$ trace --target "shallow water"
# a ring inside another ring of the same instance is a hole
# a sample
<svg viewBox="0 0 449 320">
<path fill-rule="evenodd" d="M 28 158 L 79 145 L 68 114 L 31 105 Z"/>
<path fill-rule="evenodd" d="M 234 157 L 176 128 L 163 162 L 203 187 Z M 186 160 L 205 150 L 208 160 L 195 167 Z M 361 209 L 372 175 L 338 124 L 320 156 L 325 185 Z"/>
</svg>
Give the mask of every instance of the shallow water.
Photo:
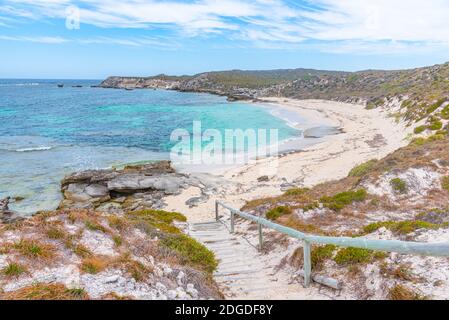
<svg viewBox="0 0 449 320">
<path fill-rule="evenodd" d="M 285 140 L 301 137 L 301 132 L 291 127 L 284 121 L 272 115 L 269 110 L 247 103 L 228 103 L 225 98 L 207 94 L 187 93 L 159 90 L 137 90 L 129 91 L 112 89 L 90 88 L 100 81 L 65 80 L 0 80 L 0 198 L 7 196 L 20 196 L 26 199 L 12 204 L 11 208 L 24 214 L 55 208 L 60 200 L 59 183 L 64 175 L 77 170 L 104 168 L 119 164 L 153 160 L 169 159 L 168 153 L 175 142 L 170 141 L 170 135 L 173 130 L 182 128 L 192 132 L 192 121 L 201 121 L 202 130 L 216 129 L 222 132 L 226 129 L 279 129 L 279 140 Z M 64 83 L 64 88 L 58 88 L 57 83 Z M 72 85 L 83 85 L 83 88 L 73 88 Z"/>
</svg>

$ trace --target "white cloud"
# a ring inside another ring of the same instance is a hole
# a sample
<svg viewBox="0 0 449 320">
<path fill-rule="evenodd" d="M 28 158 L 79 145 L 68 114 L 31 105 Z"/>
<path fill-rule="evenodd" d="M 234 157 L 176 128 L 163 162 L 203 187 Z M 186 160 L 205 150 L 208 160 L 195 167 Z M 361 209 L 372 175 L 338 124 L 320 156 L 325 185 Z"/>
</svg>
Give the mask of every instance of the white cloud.
<svg viewBox="0 0 449 320">
<path fill-rule="evenodd" d="M 173 39 L 211 35 L 253 44 L 259 47 L 271 48 L 306 47 L 314 46 L 328 52 L 392 53 L 403 52 L 410 49 L 419 50 L 423 47 L 436 49 L 447 48 L 449 36 L 449 0 L 443 0 L 259 0 L 248 0 L 244 1 L 232 0 L 127 0 L 3 0 L 7 4 L 0 7 L 0 23 L 5 23 L 1 16 L 36 19 L 55 18 L 64 19 L 66 14 L 65 9 L 70 5 L 77 5 L 80 9 L 81 24 L 93 25 L 102 28 L 115 28 L 160 29 L 171 33 Z M 93 43 L 105 42 L 133 46 L 147 45 L 140 39 L 95 38 L 81 41 Z"/>
<path fill-rule="evenodd" d="M 307 36 L 321 40 L 383 40 L 444 42 L 449 39 L 449 26 L 448 22 L 449 12 L 449 1 L 445 0 L 356 0 L 313 0 L 312 3 L 322 6 L 323 10 L 312 12 L 301 12 L 302 16 L 309 19 L 308 25 L 310 30 Z"/>
<path fill-rule="evenodd" d="M 39 43 L 50 44 L 59 44 L 64 43 L 70 41 L 66 39 L 61 37 L 40 36 L 36 37 L 15 36 L 4 36 L 0 35 L 0 40 L 12 41 L 29 42 Z"/>
</svg>

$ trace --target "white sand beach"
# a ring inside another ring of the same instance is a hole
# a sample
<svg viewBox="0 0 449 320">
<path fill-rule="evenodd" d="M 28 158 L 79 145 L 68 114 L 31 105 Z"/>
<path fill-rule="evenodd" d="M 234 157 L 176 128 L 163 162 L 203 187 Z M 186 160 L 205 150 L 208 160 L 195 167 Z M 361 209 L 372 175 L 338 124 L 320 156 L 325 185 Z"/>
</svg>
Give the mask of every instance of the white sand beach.
<svg viewBox="0 0 449 320">
<path fill-rule="evenodd" d="M 280 98 L 266 98 L 262 105 L 272 106 L 274 111 L 277 107 L 297 113 L 308 121 L 305 129 L 325 124 L 338 127 L 342 130 L 341 134 L 331 135 L 319 140 L 319 142 L 300 151 L 281 156 L 262 159 L 250 164 L 230 169 L 220 174 L 222 182 L 218 195 L 208 195 L 208 200 L 193 207 L 186 206 L 186 201 L 194 197 L 202 196 L 200 188 L 190 187 L 181 194 L 166 198 L 167 207 L 164 209 L 183 212 L 191 222 L 207 221 L 213 218 L 215 200 L 221 200 L 237 208 L 241 207 L 247 201 L 259 198 L 279 195 L 290 186 L 298 186 L 309 187 L 323 182 L 345 177 L 354 166 L 372 159 L 379 159 L 407 144 L 407 136 L 412 132 L 412 128 L 407 128 L 401 123 L 395 123 L 385 110 L 381 109 L 368 110 L 362 105 L 349 104 L 331 101 L 315 100 L 299 100 Z M 269 181 L 259 182 L 258 178 L 268 173 Z"/>
</svg>

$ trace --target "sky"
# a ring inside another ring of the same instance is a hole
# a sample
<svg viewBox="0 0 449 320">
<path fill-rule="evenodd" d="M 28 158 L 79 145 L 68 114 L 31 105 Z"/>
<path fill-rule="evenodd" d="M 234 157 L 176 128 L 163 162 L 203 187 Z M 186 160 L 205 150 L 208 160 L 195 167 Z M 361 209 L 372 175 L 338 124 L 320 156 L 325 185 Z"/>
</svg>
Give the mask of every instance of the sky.
<svg viewBox="0 0 449 320">
<path fill-rule="evenodd" d="M 197 0 L 0 0 L 0 78 L 101 79 L 111 75 L 148 76 L 162 73 L 175 75 L 192 74 L 213 70 L 303 68 L 352 71 L 370 69 L 404 69 L 449 62 L 449 0 Z"/>
</svg>

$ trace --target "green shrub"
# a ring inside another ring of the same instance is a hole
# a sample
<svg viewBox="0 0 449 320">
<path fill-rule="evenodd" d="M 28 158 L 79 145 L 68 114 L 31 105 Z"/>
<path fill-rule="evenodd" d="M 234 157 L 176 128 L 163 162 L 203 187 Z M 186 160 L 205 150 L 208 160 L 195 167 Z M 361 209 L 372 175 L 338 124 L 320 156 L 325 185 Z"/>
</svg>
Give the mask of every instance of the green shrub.
<svg viewBox="0 0 449 320">
<path fill-rule="evenodd" d="M 443 119 L 449 120 L 449 105 L 448 105 L 444 107 L 440 114 Z"/>
<path fill-rule="evenodd" d="M 446 139 L 446 135 L 444 134 L 435 134 L 427 138 L 427 140 L 428 142 L 437 141 L 445 140 Z"/>
<path fill-rule="evenodd" d="M 449 192 L 449 176 L 443 176 L 441 179 L 441 186 L 443 190 L 448 190 Z"/>
<path fill-rule="evenodd" d="M 374 252 L 372 250 L 356 248 L 345 248 L 338 251 L 334 259 L 335 262 L 340 265 L 347 265 L 363 263 L 367 263 L 371 261 Z"/>
<path fill-rule="evenodd" d="M 291 208 L 284 206 L 279 206 L 267 212 L 266 215 L 267 219 L 274 220 L 275 220 L 284 215 L 291 214 L 292 212 Z"/>
<path fill-rule="evenodd" d="M 377 160 L 373 159 L 359 165 L 355 167 L 350 171 L 348 176 L 351 177 L 360 177 L 364 175 L 370 171 L 374 166 L 377 162 Z"/>
<path fill-rule="evenodd" d="M 398 193 L 402 194 L 406 193 L 408 189 L 407 184 L 405 181 L 399 178 L 395 178 L 390 180 L 390 184 L 394 191 Z"/>
<path fill-rule="evenodd" d="M 177 227 L 171 224 L 175 221 L 185 222 L 187 220 L 185 216 L 179 213 L 175 212 L 169 212 L 158 210 L 143 210 L 141 211 L 137 211 L 129 212 L 127 215 L 128 220 L 138 226 L 144 229 L 144 231 L 148 233 L 153 232 L 157 229 L 161 232 L 175 234 L 182 233 Z"/>
<path fill-rule="evenodd" d="M 365 189 L 360 189 L 356 191 L 348 191 L 337 194 L 331 197 L 322 197 L 320 200 L 324 206 L 332 210 L 338 211 L 342 209 L 346 206 L 351 204 L 354 202 L 361 202 L 365 200 L 367 196 L 367 193 Z"/>
<path fill-rule="evenodd" d="M 24 273 L 28 272 L 27 271 L 26 267 L 20 264 L 12 262 L 13 263 L 9 263 L 8 265 L 1 269 L 1 273 L 8 277 L 17 277 Z"/>
<path fill-rule="evenodd" d="M 302 208 L 305 212 L 319 208 L 319 202 L 317 201 L 315 201 L 313 202 L 303 206 Z"/>
<path fill-rule="evenodd" d="M 416 230 L 421 229 L 437 229 L 446 225 L 442 224 L 435 224 L 419 220 L 415 220 L 413 221 L 388 221 L 372 223 L 367 225 L 363 228 L 363 233 L 367 234 L 371 233 L 383 227 L 384 227 L 397 234 L 401 234 L 403 235 L 408 234 Z"/>
<path fill-rule="evenodd" d="M 334 245 L 329 244 L 329 245 L 313 247 L 311 253 L 312 268 L 315 269 L 319 269 L 323 266 L 322 265 L 327 259 L 331 259 L 335 250 L 336 250 L 336 246 Z"/>
<path fill-rule="evenodd" d="M 297 196 L 302 195 L 311 189 L 305 188 L 293 188 L 288 190 L 283 194 L 286 196 Z"/>
<path fill-rule="evenodd" d="M 412 140 L 411 144 L 418 145 L 416 146 L 421 146 L 425 144 L 427 141 L 427 139 L 420 137 L 418 138 L 416 138 Z"/>
<path fill-rule="evenodd" d="M 421 126 L 419 126 L 414 129 L 414 133 L 417 134 L 419 134 L 423 132 L 427 129 L 427 126 L 423 125 Z"/>
<path fill-rule="evenodd" d="M 192 265 L 200 268 L 210 273 L 211 273 L 216 269 L 218 264 L 213 253 L 203 245 L 192 238 L 182 234 L 179 235 L 171 235 L 161 240 L 161 244 L 167 248 L 171 249 L 175 252 L 188 263 Z"/>
<path fill-rule="evenodd" d="M 442 129 L 443 125 L 443 124 L 440 120 L 436 120 L 432 122 L 426 127 L 430 130 L 434 131 Z"/>
<path fill-rule="evenodd" d="M 112 238 L 114 242 L 115 246 L 120 247 L 122 245 L 123 241 L 122 237 L 117 235 L 114 235 Z"/>
</svg>

